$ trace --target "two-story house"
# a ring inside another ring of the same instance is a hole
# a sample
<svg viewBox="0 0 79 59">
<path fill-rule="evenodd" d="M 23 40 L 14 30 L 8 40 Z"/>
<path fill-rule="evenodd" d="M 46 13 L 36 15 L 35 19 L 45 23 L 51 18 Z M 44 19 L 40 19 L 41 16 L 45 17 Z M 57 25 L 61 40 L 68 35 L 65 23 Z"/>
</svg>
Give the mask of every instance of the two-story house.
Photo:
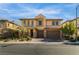
<svg viewBox="0 0 79 59">
<path fill-rule="evenodd" d="M 75 27 L 77 24 L 77 34 L 79 37 L 79 17 L 71 20 L 69 20 L 66 21 L 62 24 L 63 28 L 66 24 L 73 23 Z M 77 19 L 77 23 L 76 25 L 76 21 Z M 76 34 L 75 32 L 74 34 Z"/>
<path fill-rule="evenodd" d="M 36 38 L 47 38 L 55 40 L 61 39 L 61 34 L 62 34 L 60 30 L 61 28 L 61 23 L 62 19 L 47 19 L 44 15 L 40 14 L 36 16 L 34 17 L 36 18 L 31 18 L 19 19 L 22 21 L 22 25 L 27 28 L 27 31 L 30 36 Z"/>
<path fill-rule="evenodd" d="M 6 32 L 10 30 L 15 30 L 13 31 L 20 30 L 24 30 L 25 28 L 14 23 L 10 21 L 6 20 L 0 20 L 0 34 L 3 34 L 1 33 Z"/>
</svg>

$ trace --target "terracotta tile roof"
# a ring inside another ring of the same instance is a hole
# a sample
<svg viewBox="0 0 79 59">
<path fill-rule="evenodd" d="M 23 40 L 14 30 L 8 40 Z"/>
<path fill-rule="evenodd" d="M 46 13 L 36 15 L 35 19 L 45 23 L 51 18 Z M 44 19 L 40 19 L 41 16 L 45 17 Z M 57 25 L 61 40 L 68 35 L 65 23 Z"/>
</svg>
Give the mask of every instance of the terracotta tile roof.
<svg viewBox="0 0 79 59">
<path fill-rule="evenodd" d="M 36 20 L 36 18 L 25 18 L 23 19 L 19 19 L 22 20 Z M 45 19 L 48 20 L 64 20 L 62 19 Z"/>
<path fill-rule="evenodd" d="M 19 25 L 14 23 L 14 22 L 7 20 L 3 20 L 5 19 L 1 20 L 0 21 L 1 22 L 8 22 L 14 24 L 18 26 L 21 26 Z"/>
<path fill-rule="evenodd" d="M 64 20 L 62 19 L 45 19 L 48 20 Z"/>
</svg>

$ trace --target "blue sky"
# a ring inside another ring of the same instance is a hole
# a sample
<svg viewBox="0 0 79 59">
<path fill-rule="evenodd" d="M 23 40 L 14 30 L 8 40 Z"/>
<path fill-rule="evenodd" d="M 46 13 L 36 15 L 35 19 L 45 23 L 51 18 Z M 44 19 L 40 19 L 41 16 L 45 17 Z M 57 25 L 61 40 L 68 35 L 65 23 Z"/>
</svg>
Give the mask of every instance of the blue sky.
<svg viewBox="0 0 79 59">
<path fill-rule="evenodd" d="M 54 18 L 52 19 L 56 18 L 60 18 L 66 20 L 70 20 L 76 17 L 75 14 L 76 14 L 75 10 L 76 12 L 76 6 L 79 4 L 68 4 L 64 3 L 66 4 L 62 3 L 64 4 L 60 3 L 59 4 L 53 3 L 34 3 L 36 4 L 32 3 L 1 3 L 0 6 L 0 19 L 7 19 L 13 21 L 14 21 L 14 22 L 19 24 L 20 23 L 19 19 L 22 18 L 33 18 L 39 14 L 41 13 L 42 14 L 46 16 L 46 18 Z"/>
</svg>

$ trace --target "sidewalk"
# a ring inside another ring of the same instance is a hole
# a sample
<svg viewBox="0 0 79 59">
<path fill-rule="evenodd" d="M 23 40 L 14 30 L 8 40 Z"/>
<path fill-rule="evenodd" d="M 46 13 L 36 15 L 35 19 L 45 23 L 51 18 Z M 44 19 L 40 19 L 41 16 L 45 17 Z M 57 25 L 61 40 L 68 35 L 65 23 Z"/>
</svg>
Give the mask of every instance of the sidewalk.
<svg viewBox="0 0 79 59">
<path fill-rule="evenodd" d="M 37 39 L 39 38 L 32 38 L 32 40 L 30 41 L 17 41 L 19 40 L 15 41 L 17 40 L 13 40 L 6 42 L 0 41 L 0 44 L 48 44 L 46 45 L 51 44 L 63 44 L 63 42 L 48 42 L 42 41 L 45 39 L 41 38 Z"/>
<path fill-rule="evenodd" d="M 0 44 L 48 44 L 46 45 L 51 44 L 63 44 L 63 42 L 38 42 L 26 41 L 22 41 L 12 42 L 14 41 L 10 42 L 12 41 L 6 42 L 4 42 L 0 41 Z"/>
</svg>

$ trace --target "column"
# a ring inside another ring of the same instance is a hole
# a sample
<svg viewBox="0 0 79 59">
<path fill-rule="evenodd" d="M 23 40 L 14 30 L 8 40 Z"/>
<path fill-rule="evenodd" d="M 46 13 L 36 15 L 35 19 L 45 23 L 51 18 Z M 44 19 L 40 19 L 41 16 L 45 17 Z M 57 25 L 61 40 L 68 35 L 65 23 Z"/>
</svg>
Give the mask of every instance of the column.
<svg viewBox="0 0 79 59">
<path fill-rule="evenodd" d="M 44 31 L 44 38 L 46 38 L 46 28 Z"/>
<path fill-rule="evenodd" d="M 63 40 L 62 35 L 62 31 L 60 29 L 60 39 Z"/>
<path fill-rule="evenodd" d="M 28 29 L 28 35 L 31 36 L 30 29 Z"/>
<path fill-rule="evenodd" d="M 33 30 L 33 37 L 36 38 L 37 36 L 36 30 L 34 28 Z"/>
</svg>

